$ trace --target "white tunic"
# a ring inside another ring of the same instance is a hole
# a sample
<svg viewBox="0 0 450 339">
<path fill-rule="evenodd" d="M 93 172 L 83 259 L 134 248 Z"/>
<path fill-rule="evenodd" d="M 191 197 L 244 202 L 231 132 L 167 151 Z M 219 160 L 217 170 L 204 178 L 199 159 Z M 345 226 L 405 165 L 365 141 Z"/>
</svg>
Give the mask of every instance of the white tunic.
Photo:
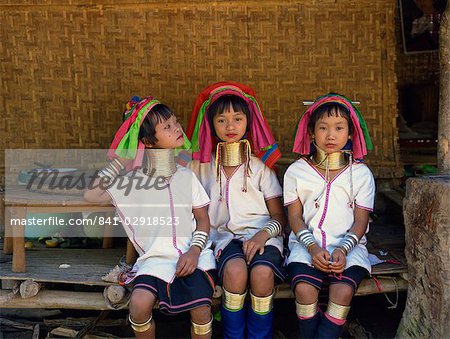
<svg viewBox="0 0 450 339">
<path fill-rule="evenodd" d="M 176 265 L 181 254 L 189 250 L 192 238 L 192 233 L 196 228 L 196 222 L 192 212 L 193 209 L 203 207 L 209 204 L 208 196 L 193 172 L 186 168 L 177 166 L 177 170 L 173 175 L 167 185 L 160 185 L 159 190 L 155 187 L 136 189 L 135 180 L 149 180 L 149 186 L 159 179 L 151 178 L 139 171 L 136 174 L 136 179 L 125 177 L 124 185 L 133 180 L 134 188 L 127 193 L 125 189 L 119 189 L 119 183 L 107 190 L 111 197 L 127 234 L 137 251 L 139 256 L 132 271 L 137 271 L 136 275 L 151 275 L 170 283 L 173 278 L 176 270 Z M 206 247 L 200 254 L 198 268 L 204 270 L 215 269 L 215 261 L 209 240 Z M 166 186 L 163 190 L 160 186 Z"/>
<path fill-rule="evenodd" d="M 312 232 L 319 245 L 327 250 L 331 254 L 354 223 L 354 211 L 349 202 L 351 201 L 350 169 L 348 165 L 338 173 L 330 182 L 326 184 L 324 176 L 308 161 L 303 158 L 293 163 L 287 170 L 284 177 L 284 202 L 286 206 L 298 200 L 303 204 L 303 220 Z M 372 211 L 374 202 L 375 186 L 373 175 L 367 166 L 361 163 L 354 163 L 352 167 L 353 191 L 356 207 Z M 355 265 L 362 266 L 370 272 L 371 268 L 366 247 L 367 239 L 364 235 L 357 246 L 347 256 L 346 268 Z M 289 244 L 290 254 L 286 263 L 297 262 L 311 264 L 311 257 L 303 244 L 299 243 L 292 231 L 289 238 Z M 323 195 L 318 201 L 318 207 L 315 201 L 320 195 L 323 190 Z"/>
<path fill-rule="evenodd" d="M 242 191 L 244 176 L 244 164 L 238 167 L 229 179 L 222 170 L 222 199 L 220 199 L 220 190 L 219 183 L 216 179 L 215 158 L 213 155 L 210 162 L 201 164 L 196 159 L 188 165 L 198 177 L 211 199 L 208 209 L 211 225 L 210 237 L 215 246 L 214 251 L 216 257 L 233 239 L 248 240 L 254 236 L 271 218 L 265 201 L 282 196 L 282 190 L 275 172 L 269 168 L 258 158 L 254 156 L 251 157 L 250 166 L 252 172 L 247 179 L 247 192 Z M 282 255 L 283 249 L 282 236 L 267 240 L 266 245 L 276 246 Z"/>
</svg>

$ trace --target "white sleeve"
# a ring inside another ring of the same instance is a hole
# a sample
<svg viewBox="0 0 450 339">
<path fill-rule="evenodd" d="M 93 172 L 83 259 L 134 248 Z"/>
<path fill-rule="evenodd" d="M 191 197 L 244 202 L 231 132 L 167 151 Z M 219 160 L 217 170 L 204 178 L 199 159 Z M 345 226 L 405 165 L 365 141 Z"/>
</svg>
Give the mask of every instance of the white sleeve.
<svg viewBox="0 0 450 339">
<path fill-rule="evenodd" d="M 282 189 L 277 176 L 273 170 L 268 167 L 264 165 L 262 171 L 262 175 L 260 179 L 260 189 L 264 196 L 264 200 L 269 200 L 273 198 L 280 197 L 282 196 Z"/>
<path fill-rule="evenodd" d="M 295 163 L 288 168 L 284 176 L 283 185 L 283 193 L 284 205 L 286 206 L 291 204 L 300 199 L 297 190 L 297 180 L 294 174 L 294 167 Z"/>
<path fill-rule="evenodd" d="M 130 183 L 129 178 L 125 176 L 123 177 L 117 177 L 115 181 L 105 190 L 108 195 L 109 195 L 114 206 L 118 207 L 118 205 L 124 201 L 124 193 L 125 189 L 120 189 L 119 190 L 118 185 L 124 181 L 129 181 L 125 183 L 127 188 Z"/>
<path fill-rule="evenodd" d="M 192 177 L 192 205 L 194 209 L 203 207 L 209 205 L 210 201 L 210 200 L 205 190 L 198 179 L 194 172 L 191 171 Z"/>
<path fill-rule="evenodd" d="M 357 186 L 357 192 L 355 192 L 355 203 L 357 207 L 370 211 L 373 211 L 374 206 L 375 190 L 375 183 L 374 178 L 370 170 L 366 167 L 367 170 L 362 173 L 362 176 L 358 178 L 359 182 Z"/>
</svg>

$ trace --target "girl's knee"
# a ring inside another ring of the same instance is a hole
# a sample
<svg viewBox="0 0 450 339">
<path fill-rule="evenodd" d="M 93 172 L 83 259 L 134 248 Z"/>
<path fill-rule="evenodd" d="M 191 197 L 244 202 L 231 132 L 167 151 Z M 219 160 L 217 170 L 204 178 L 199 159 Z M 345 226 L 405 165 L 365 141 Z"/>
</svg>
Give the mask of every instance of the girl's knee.
<svg viewBox="0 0 450 339">
<path fill-rule="evenodd" d="M 208 323 L 211 319 L 211 310 L 210 306 L 201 306 L 190 311 L 191 319 L 194 323 L 199 324 L 204 324 Z"/>
<path fill-rule="evenodd" d="M 129 309 L 132 319 L 136 322 L 141 322 L 145 321 L 149 318 L 152 313 L 152 310 L 156 300 L 155 296 L 151 292 L 141 289 L 137 289 L 132 292 L 130 302 Z"/>
<path fill-rule="evenodd" d="M 230 292 L 237 293 L 241 293 L 245 290 L 247 283 L 248 275 L 246 262 L 242 259 L 232 259 L 225 264 L 223 275 L 223 284 L 226 289 Z"/>
<path fill-rule="evenodd" d="M 297 302 L 298 302 L 302 304 L 309 304 L 314 302 L 317 301 L 319 292 L 317 288 L 307 283 L 301 282 L 300 282 L 296 284 L 295 289 L 295 294 Z"/>
<path fill-rule="evenodd" d="M 271 294 L 274 284 L 274 274 L 272 268 L 264 265 L 257 265 L 253 267 L 250 274 L 251 278 L 251 289 L 253 294 L 260 295 L 266 295 Z"/>
<path fill-rule="evenodd" d="M 224 275 L 226 275 L 238 278 L 247 278 L 247 266 L 244 260 L 242 259 L 233 259 L 228 261 L 225 265 L 224 270 Z"/>
<path fill-rule="evenodd" d="M 252 280 L 271 281 L 273 286 L 274 274 L 272 268 L 268 266 L 262 265 L 257 265 L 252 268 L 251 273 L 251 278 Z"/>
<path fill-rule="evenodd" d="M 332 284 L 334 285 L 330 285 L 330 300 L 339 305 L 350 305 L 352 299 L 354 294 L 353 288 L 346 284 Z"/>
</svg>

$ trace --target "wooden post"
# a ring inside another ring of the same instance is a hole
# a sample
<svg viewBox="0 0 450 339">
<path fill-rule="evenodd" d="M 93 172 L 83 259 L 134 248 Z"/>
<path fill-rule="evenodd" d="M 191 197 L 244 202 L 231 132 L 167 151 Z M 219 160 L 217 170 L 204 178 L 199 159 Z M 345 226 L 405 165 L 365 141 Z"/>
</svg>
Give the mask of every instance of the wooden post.
<svg viewBox="0 0 450 339">
<path fill-rule="evenodd" d="M 5 207 L 5 226 L 4 241 L 3 250 L 4 254 L 12 254 L 13 252 L 13 237 L 12 232 L 11 217 L 12 219 L 11 212 L 11 207 Z"/>
<path fill-rule="evenodd" d="M 13 249 L 12 272 L 26 272 L 25 249 L 24 244 L 25 226 L 21 225 L 14 225 L 12 230 L 13 238 Z M 11 217 L 17 219 L 22 220 L 26 218 L 26 207 L 20 206 L 11 209 Z"/>
<path fill-rule="evenodd" d="M 450 205 L 450 182 L 446 176 L 431 177 L 408 178 L 406 189 L 406 196 L 404 202 L 405 236 L 405 254 L 408 265 L 408 289 L 406 305 L 397 333 L 397 338 L 445 338 L 450 332 L 450 308 L 448 302 L 450 298 L 450 219 L 448 209 Z"/>
<path fill-rule="evenodd" d="M 442 17 L 440 31 L 440 94 L 437 161 L 439 172 L 443 175 L 408 179 L 406 189 L 406 196 L 404 202 L 405 236 L 405 253 L 408 264 L 408 291 L 406 305 L 397 333 L 396 338 L 445 338 L 450 332 L 450 309 L 448 305 L 450 298 L 450 236 L 450 218 L 448 208 L 450 204 L 450 69 L 450 0 Z"/>
<path fill-rule="evenodd" d="M 450 174 L 450 0 L 447 4 L 447 7 L 442 17 L 440 31 L 439 49 L 440 67 L 440 89 L 439 110 L 438 133 L 438 152 L 437 156 L 438 162 L 438 169 L 441 174 Z"/>
</svg>

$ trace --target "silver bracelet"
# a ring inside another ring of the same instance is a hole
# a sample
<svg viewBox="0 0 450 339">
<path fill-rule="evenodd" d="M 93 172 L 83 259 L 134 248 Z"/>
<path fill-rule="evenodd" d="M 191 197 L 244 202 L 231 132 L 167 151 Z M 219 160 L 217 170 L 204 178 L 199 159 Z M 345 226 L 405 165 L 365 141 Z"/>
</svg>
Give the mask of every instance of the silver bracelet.
<svg viewBox="0 0 450 339">
<path fill-rule="evenodd" d="M 281 233 L 282 229 L 281 223 L 277 220 L 273 219 L 271 219 L 263 226 L 262 230 L 266 232 L 269 236 L 271 238 L 277 237 L 280 233 Z"/>
<path fill-rule="evenodd" d="M 207 243 L 208 233 L 207 233 L 203 231 L 197 231 L 197 230 L 193 232 L 193 234 L 191 243 L 191 247 L 194 246 L 195 246 L 199 247 L 201 251 L 205 248 Z"/>
<path fill-rule="evenodd" d="M 295 234 L 299 242 L 303 243 L 306 248 L 309 249 L 312 245 L 316 243 L 315 239 L 312 233 L 309 229 L 305 229 L 301 230 Z"/>
<path fill-rule="evenodd" d="M 105 177 L 111 180 L 118 176 L 120 172 L 124 167 L 120 162 L 118 159 L 113 159 L 110 163 L 98 172 L 98 176 L 101 178 L 105 178 Z"/>
<path fill-rule="evenodd" d="M 348 232 L 341 241 L 338 247 L 339 248 L 341 249 L 348 255 L 349 252 L 354 249 L 359 242 L 358 236 L 353 232 Z"/>
</svg>

